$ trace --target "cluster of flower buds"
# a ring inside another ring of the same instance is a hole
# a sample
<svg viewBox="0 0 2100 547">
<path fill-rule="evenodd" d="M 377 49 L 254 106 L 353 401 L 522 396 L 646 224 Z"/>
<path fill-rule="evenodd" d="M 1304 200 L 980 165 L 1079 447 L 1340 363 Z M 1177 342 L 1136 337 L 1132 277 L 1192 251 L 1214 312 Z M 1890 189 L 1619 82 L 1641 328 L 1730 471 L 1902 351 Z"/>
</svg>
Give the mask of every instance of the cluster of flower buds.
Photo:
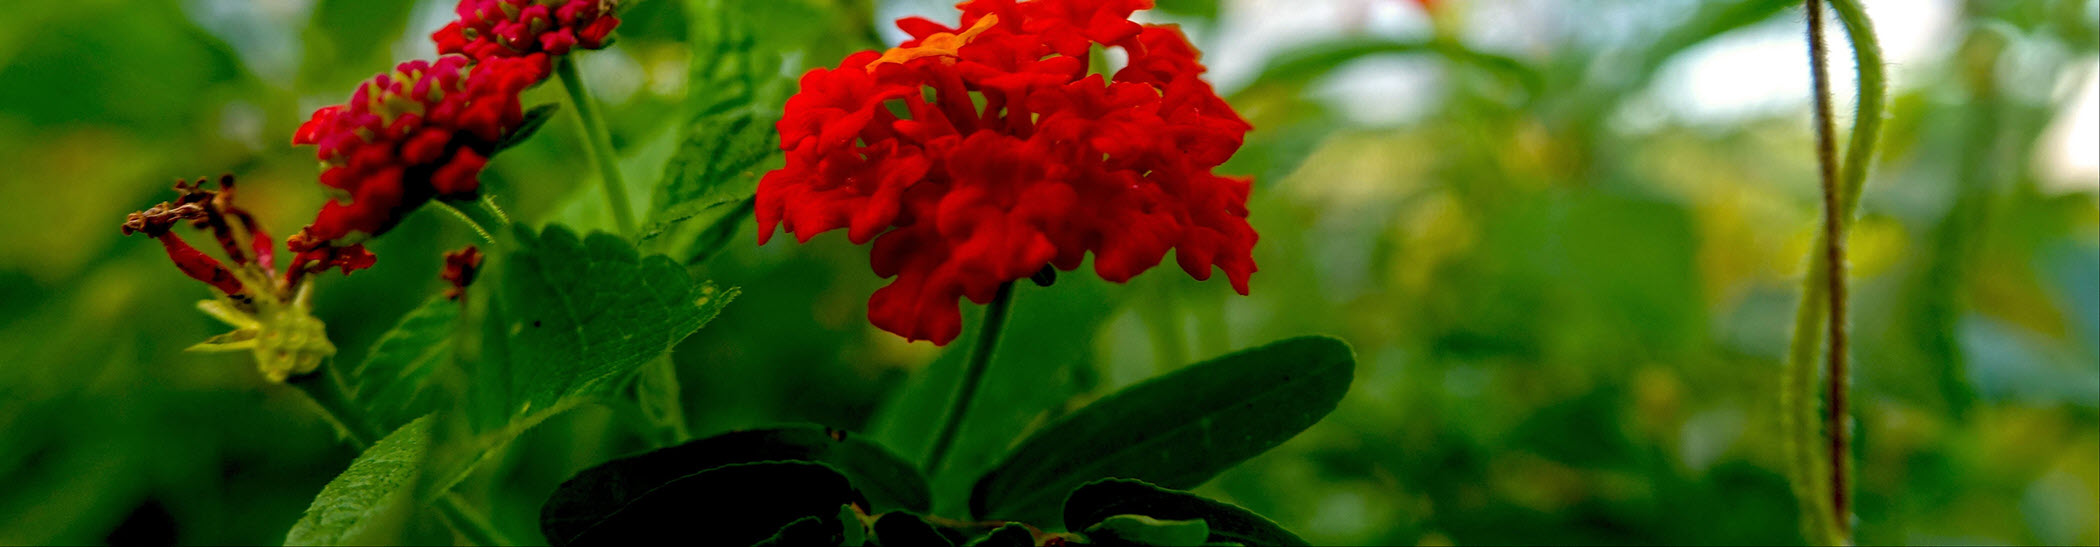
<svg viewBox="0 0 2100 547">
<path fill-rule="evenodd" d="M 607 44 L 611 33 L 621 21 L 613 14 L 618 4 L 613 0 L 460 0 L 456 7 L 458 19 L 432 35 L 440 54 L 464 54 L 480 62 L 498 58 L 529 58 L 543 68 L 547 68 L 549 55 L 565 55 L 575 49 L 601 49 Z"/>
<path fill-rule="evenodd" d="M 778 126 L 787 164 L 761 179 L 756 205 L 760 244 L 782 227 L 801 241 L 841 227 L 855 244 L 873 241 L 871 264 L 878 275 L 895 279 L 870 298 L 869 318 L 876 326 L 911 339 L 946 344 L 960 332 L 959 297 L 987 303 L 1002 284 L 1036 275 L 1046 265 L 1072 271 L 1091 253 L 1096 274 L 1119 283 L 1159 263 L 1171 249 L 1184 271 L 1201 280 L 1220 268 L 1243 295 L 1256 268 L 1250 252 L 1258 236 L 1246 221 L 1251 180 L 1212 173 L 1239 148 L 1250 126 L 1204 82 L 1197 52 L 1175 26 L 1131 22 L 1132 12 L 1151 7 L 1151 0 L 973 0 L 962 3 L 959 28 L 911 17 L 897 24 L 914 38 L 891 50 L 854 53 L 835 68 L 806 73 Z M 1127 54 L 1128 65 L 1106 77 L 1089 64 L 1095 47 L 1119 48 Z"/>
<path fill-rule="evenodd" d="M 519 94 L 538 80 L 538 69 L 524 60 L 498 59 L 476 64 L 464 56 L 445 56 L 434 63 L 418 60 L 400 64 L 394 72 L 377 76 L 360 86 L 347 104 L 320 109 L 297 132 L 293 143 L 317 146 L 317 158 L 325 165 L 320 180 L 337 198 L 324 205 L 315 222 L 289 240 L 300 261 L 319 260 L 390 230 L 403 216 L 433 198 L 472 198 L 479 190 L 478 175 L 503 138 L 523 123 Z"/>
<path fill-rule="evenodd" d="M 347 273 L 372 266 L 376 260 L 363 243 L 392 229 L 407 215 L 433 199 L 468 199 L 479 195 L 479 175 L 489 160 L 525 123 L 520 94 L 551 76 L 550 56 L 603 47 L 617 24 L 616 0 L 461 0 L 456 9 L 461 18 L 433 35 L 442 56 L 435 61 L 411 60 L 362 83 L 346 103 L 319 109 L 295 132 L 293 144 L 314 146 L 323 169 L 319 179 L 331 196 L 311 223 L 284 241 L 293 256 L 281 279 L 274 274 L 275 243 L 251 214 L 235 205 L 233 176 L 222 177 L 216 190 L 205 189 L 205 180 L 177 183 L 178 199 L 130 215 L 123 226 L 126 234 L 143 233 L 160 241 L 179 270 L 226 295 L 202 306 L 208 313 L 236 326 L 236 331 L 197 346 L 207 350 L 254 349 L 267 377 L 280 381 L 309 371 L 333 351 L 320 324 L 306 310 L 310 275 L 332 268 Z M 446 256 L 447 295 L 459 299 L 479 268 L 482 254 L 471 247 Z M 210 230 L 224 252 L 224 261 L 194 247 L 173 232 L 183 222 Z"/>
<path fill-rule="evenodd" d="M 448 299 L 456 301 L 462 298 L 479 273 L 484 257 L 477 247 L 470 245 L 459 250 L 446 253 L 444 257 L 444 267 L 440 276 L 448 285 L 445 295 Z"/>
</svg>

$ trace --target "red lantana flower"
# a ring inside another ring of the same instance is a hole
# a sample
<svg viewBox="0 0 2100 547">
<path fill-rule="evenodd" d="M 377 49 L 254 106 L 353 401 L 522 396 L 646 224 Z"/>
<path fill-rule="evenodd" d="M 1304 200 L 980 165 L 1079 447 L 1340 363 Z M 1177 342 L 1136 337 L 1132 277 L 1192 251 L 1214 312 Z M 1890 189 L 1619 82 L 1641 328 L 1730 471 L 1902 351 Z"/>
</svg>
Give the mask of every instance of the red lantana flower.
<svg viewBox="0 0 2100 547">
<path fill-rule="evenodd" d="M 599 49 L 605 46 L 611 33 L 621 21 L 614 15 L 618 2 L 614 0 L 460 0 L 455 8 L 459 18 L 432 35 L 440 54 L 465 54 L 480 62 L 498 58 L 528 58 L 544 69 L 548 64 L 548 55 L 564 55 L 575 49 Z"/>
<path fill-rule="evenodd" d="M 866 51 L 848 57 L 836 68 L 809 71 L 778 125 L 787 165 L 761 179 L 756 210 L 761 245 L 781 226 L 801 241 L 843 227 L 853 243 L 874 242 L 871 263 L 877 275 L 896 278 L 870 297 L 870 322 L 903 337 L 944 345 L 960 333 L 959 297 L 986 304 L 1006 282 L 1028 277 L 1049 265 L 1072 271 L 1092 252 L 1097 275 L 1120 283 L 1158 264 L 1171 249 L 1183 269 L 1199 281 L 1222 268 L 1238 293 L 1247 294 L 1256 234 L 1246 221 L 1250 180 L 1211 173 L 1237 150 L 1250 126 L 1202 80 L 1198 53 L 1175 26 L 1133 23 L 1131 13 L 1151 7 L 1151 0 L 974 0 L 963 2 L 960 29 L 913 17 L 897 22 L 913 39 L 885 52 Z M 1095 46 L 1121 48 L 1129 63 L 1109 77 L 1091 73 L 1090 54 Z"/>
<path fill-rule="evenodd" d="M 314 223 L 286 241 L 296 254 L 294 267 L 313 262 L 339 262 L 336 255 L 361 252 L 361 243 L 392 228 L 399 220 L 432 198 L 467 198 L 478 193 L 478 175 L 504 137 L 524 121 L 519 93 L 545 77 L 543 67 L 523 59 L 496 59 L 476 64 L 465 56 L 444 56 L 434 63 L 419 60 L 402 63 L 391 73 L 379 75 L 360 86 L 347 104 L 322 108 L 296 132 L 293 143 L 317 146 L 317 157 L 325 166 L 319 180 L 335 197 L 324 205 Z"/>
</svg>

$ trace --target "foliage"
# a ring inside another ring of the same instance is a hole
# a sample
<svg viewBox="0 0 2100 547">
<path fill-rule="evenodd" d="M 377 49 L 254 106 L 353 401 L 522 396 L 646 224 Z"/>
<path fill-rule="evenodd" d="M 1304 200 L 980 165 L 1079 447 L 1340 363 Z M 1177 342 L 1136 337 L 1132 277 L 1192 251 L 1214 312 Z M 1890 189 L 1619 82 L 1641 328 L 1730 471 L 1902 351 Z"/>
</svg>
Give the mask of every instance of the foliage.
<svg viewBox="0 0 2100 547">
<path fill-rule="evenodd" d="M 1206 52 L 1214 83 L 1256 129 L 1222 173 L 1255 176 L 1249 220 L 1261 234 L 1250 296 L 1156 271 L 1120 285 L 1069 273 L 1048 287 L 1017 286 L 1012 317 L 943 466 L 921 468 L 966 368 L 967 343 L 939 350 L 876 331 L 861 316 L 877 280 L 864 252 L 831 235 L 802 246 L 753 245 L 751 190 L 778 163 L 774 122 L 802 72 L 892 39 L 875 22 L 911 12 L 952 23 L 946 3 L 854 0 L 643 0 L 624 6 L 615 44 L 577 58 L 599 99 L 641 229 L 618 234 L 557 81 L 526 92 L 528 113 L 482 174 L 483 195 L 514 222 L 456 201 L 488 234 L 439 211 L 416 212 L 370 246 L 381 262 L 353 277 L 319 277 L 311 306 L 339 350 L 331 363 L 372 447 L 355 447 L 297 391 L 262 379 L 241 355 L 180 352 L 220 328 L 188 306 L 208 293 L 112 226 L 123 212 L 163 199 L 166 179 L 235 170 L 249 204 L 282 236 L 321 204 L 312 152 L 286 144 L 312 107 L 403 59 L 424 57 L 452 2 L 322 0 L 284 3 L 33 0 L 0 21 L 0 159 L 13 171 L 0 228 L 0 434 L 0 543 L 372 544 L 456 542 L 450 498 L 485 511 L 489 528 L 518 543 L 588 544 L 661 537 L 740 544 L 1033 545 L 1049 539 L 1194 544 L 1801 543 L 1776 393 L 1817 206 L 1805 99 L 1723 113 L 1686 112 L 1680 83 L 1698 60 L 1765 37 L 1799 45 L 1798 3 L 1761 0 L 1665 3 L 1440 1 L 1433 17 L 1408 2 L 1341 1 L 1291 9 L 1322 26 L 1278 40 L 1245 24 L 1281 18 L 1250 3 L 1162 0 L 1151 20 L 1183 24 Z M 2100 544 L 2100 240 L 2094 181 L 2048 167 L 2096 51 L 2093 1 L 1929 2 L 1948 22 L 1906 58 L 1891 39 L 1891 113 L 1853 226 L 1859 543 Z M 459 301 L 440 296 L 440 253 L 471 242 L 488 250 L 490 267 Z M 678 437 L 641 402 L 669 379 L 681 422 L 699 437 Z M 1406 89 L 1350 99 L 1365 74 L 1420 77 Z M 1875 25 L 1892 34 L 1918 22 L 1875 4 Z M 1415 104 L 1396 117 L 1364 104 Z"/>
</svg>

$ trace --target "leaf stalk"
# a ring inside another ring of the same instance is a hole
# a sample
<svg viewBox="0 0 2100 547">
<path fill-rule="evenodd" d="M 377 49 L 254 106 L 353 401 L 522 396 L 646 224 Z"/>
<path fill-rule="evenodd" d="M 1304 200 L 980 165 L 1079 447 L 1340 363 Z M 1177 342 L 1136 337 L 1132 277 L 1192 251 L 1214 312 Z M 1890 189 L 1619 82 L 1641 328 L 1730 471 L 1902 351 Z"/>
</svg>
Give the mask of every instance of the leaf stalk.
<svg viewBox="0 0 2100 547">
<path fill-rule="evenodd" d="M 943 424 L 936 434 L 936 440 L 923 467 L 930 476 L 937 472 L 955 441 L 961 425 L 987 371 L 1001 333 L 1010 311 L 1014 282 L 1006 282 L 1000 286 L 983 319 L 976 343 L 971 349 L 962 380 L 952 406 L 946 414 Z"/>
</svg>

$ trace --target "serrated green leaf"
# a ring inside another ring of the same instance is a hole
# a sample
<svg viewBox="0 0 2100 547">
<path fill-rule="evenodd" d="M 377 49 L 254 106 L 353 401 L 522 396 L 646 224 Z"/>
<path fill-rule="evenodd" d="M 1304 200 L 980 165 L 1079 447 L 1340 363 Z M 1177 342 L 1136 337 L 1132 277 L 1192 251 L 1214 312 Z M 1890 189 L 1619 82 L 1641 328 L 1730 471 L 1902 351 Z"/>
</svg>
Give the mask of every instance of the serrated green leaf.
<svg viewBox="0 0 2100 547">
<path fill-rule="evenodd" d="M 1113 515 L 1082 531 L 1095 543 L 1106 545 L 1185 546 L 1200 546 L 1205 544 L 1210 534 L 1208 526 L 1202 519 L 1180 520 L 1164 520 L 1142 515 Z"/>
<path fill-rule="evenodd" d="M 682 477 L 649 491 L 573 535 L 548 533 L 547 539 L 555 546 L 618 545 L 672 541 L 726 545 L 751 545 L 773 536 L 786 526 L 809 516 L 826 520 L 826 533 L 834 539 L 821 544 L 837 545 L 844 537 L 837 516 L 841 505 L 866 503 L 843 475 L 826 465 L 808 462 L 759 462 L 724 466 Z"/>
<path fill-rule="evenodd" d="M 542 128 L 560 109 L 560 103 L 548 103 L 533 107 L 523 113 L 523 118 L 519 126 L 501 140 L 495 147 L 495 152 L 500 152 L 516 146 L 528 140 Z"/>
<path fill-rule="evenodd" d="M 457 330 L 461 303 L 441 296 L 434 296 L 402 317 L 398 323 L 378 340 L 352 374 L 356 382 L 354 398 L 366 411 L 374 426 L 384 429 L 396 427 L 433 410 L 442 391 L 431 390 L 433 377 L 450 363 L 453 355 L 453 337 Z"/>
<path fill-rule="evenodd" d="M 1103 478 L 1134 478 L 1172 488 L 1193 488 L 1235 464 L 1275 447 L 1321 419 L 1336 407 L 1353 379 L 1354 359 L 1346 343 L 1327 337 L 1301 337 L 1278 342 L 1193 365 L 1109 395 L 1023 440 L 1010 456 L 977 481 L 969 502 L 973 516 L 1038 522 L 1054 518 L 1063 495 L 1084 483 Z"/>
<path fill-rule="evenodd" d="M 521 226 L 517 231 L 517 245 L 503 271 L 501 295 L 510 385 L 510 413 L 529 416 L 536 410 L 552 410 L 609 391 L 634 370 L 660 356 L 715 317 L 738 294 L 736 289 L 721 290 L 710 283 L 694 281 L 681 265 L 662 255 L 641 256 L 624 238 L 599 232 L 582 239 L 558 224 L 536 234 Z"/>
<path fill-rule="evenodd" d="M 416 505 L 415 486 L 428 446 L 431 418 L 426 416 L 410 422 L 379 441 L 353 461 L 348 469 L 327 484 L 287 535 L 285 545 L 351 545 L 389 543 L 408 512 Z"/>
<path fill-rule="evenodd" d="M 1249 545 L 1308 546 L 1301 538 L 1269 520 L 1244 508 L 1181 491 L 1161 488 L 1138 480 L 1122 479 L 1105 479 L 1089 483 L 1073 491 L 1063 504 L 1063 522 L 1067 530 L 1085 530 L 1116 515 L 1142 515 L 1165 520 L 1183 520 L 1200 519 L 1208 524 L 1210 542 L 1234 542 Z"/>
<path fill-rule="evenodd" d="M 865 493 L 876 511 L 897 508 L 925 511 L 930 505 L 926 482 L 917 469 L 881 447 L 838 431 L 811 425 L 732 432 L 623 458 L 588 468 L 561 484 L 541 508 L 541 528 L 548 537 L 572 537 L 654 489 L 692 474 L 728 465 L 765 461 L 804 461 L 824 463 L 846 475 L 857 489 Z"/>
</svg>

